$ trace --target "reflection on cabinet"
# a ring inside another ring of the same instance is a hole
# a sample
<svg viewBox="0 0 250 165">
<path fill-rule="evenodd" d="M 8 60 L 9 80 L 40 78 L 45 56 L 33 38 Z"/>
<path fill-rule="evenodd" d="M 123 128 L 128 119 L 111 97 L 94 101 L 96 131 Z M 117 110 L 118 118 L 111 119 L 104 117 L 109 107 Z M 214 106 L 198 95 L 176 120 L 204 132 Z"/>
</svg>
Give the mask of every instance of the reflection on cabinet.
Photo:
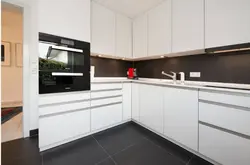
<svg viewBox="0 0 250 165">
<path fill-rule="evenodd" d="M 196 151 L 198 150 L 198 90 L 191 89 L 171 88 L 166 88 L 168 87 L 164 88 L 164 134 L 168 137 L 169 137 L 190 148 Z"/>
<path fill-rule="evenodd" d="M 192 50 L 204 49 L 204 11 L 204 0 L 187 0 L 189 1 L 181 0 L 173 0 L 172 3 L 173 3 L 172 8 L 172 52 L 176 53 L 177 52 L 191 51 Z"/>
<path fill-rule="evenodd" d="M 162 3 L 148 12 L 148 56 L 159 55 L 167 54 L 171 52 L 171 0 L 167 0 Z"/>
<path fill-rule="evenodd" d="M 248 139 L 232 134 L 216 129 L 200 124 L 199 127 L 199 152 L 204 155 L 218 162 L 219 163 L 226 165 L 249 165 L 250 163 L 250 155 L 249 157 L 250 149 L 250 139 Z"/>
<path fill-rule="evenodd" d="M 94 2 L 92 2 L 92 15 L 91 22 L 92 20 L 91 43 L 91 52 L 93 53 L 109 55 L 115 55 L 115 13 L 108 9 Z"/>
<path fill-rule="evenodd" d="M 139 98 L 140 108 L 140 122 L 143 124 L 156 131 L 159 133 L 163 133 L 163 117 L 164 119 L 163 110 L 163 87 L 150 85 L 140 84 L 140 89 L 139 94 L 140 100 Z"/>
<path fill-rule="evenodd" d="M 116 42 L 115 47 L 116 45 L 116 50 L 115 55 L 120 57 L 131 58 L 132 58 L 132 23 L 131 19 L 120 14 L 116 14 Z"/>
<path fill-rule="evenodd" d="M 131 109 L 132 105 L 131 104 L 132 100 L 131 95 L 132 95 L 131 91 L 132 85 L 131 83 L 123 83 L 123 120 L 131 120 Z"/>
<path fill-rule="evenodd" d="M 229 0 L 231 1 L 225 0 L 205 0 L 205 26 L 206 24 L 205 31 L 205 44 L 206 48 L 222 46 L 229 45 L 244 43 L 250 42 L 250 31 L 249 33 L 250 25 L 250 9 L 249 11 L 250 1 L 248 0 Z"/>
<path fill-rule="evenodd" d="M 133 56 L 134 58 L 145 57 L 147 56 L 147 14 L 144 14 L 136 18 L 135 19 L 133 22 Z"/>
<path fill-rule="evenodd" d="M 139 109 L 140 111 L 139 106 L 139 88 L 140 84 L 134 83 L 132 83 L 132 119 L 138 122 L 139 122 L 139 116 L 140 112 Z"/>
</svg>

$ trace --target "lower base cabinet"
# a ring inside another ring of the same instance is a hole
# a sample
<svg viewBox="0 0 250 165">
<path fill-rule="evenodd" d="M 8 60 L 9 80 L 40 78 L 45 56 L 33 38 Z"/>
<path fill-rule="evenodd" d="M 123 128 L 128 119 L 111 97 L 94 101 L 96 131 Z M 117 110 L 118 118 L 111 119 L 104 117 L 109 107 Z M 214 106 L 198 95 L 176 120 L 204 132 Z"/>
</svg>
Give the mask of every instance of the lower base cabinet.
<svg viewBox="0 0 250 165">
<path fill-rule="evenodd" d="M 41 117 L 39 120 L 39 148 L 48 147 L 55 144 L 55 143 L 59 143 L 72 138 L 86 134 L 90 132 L 90 110 L 83 110 L 81 111 L 65 113 L 58 115 L 53 116 Z"/>
<path fill-rule="evenodd" d="M 250 163 L 250 139 L 249 139 L 220 130 L 204 125 L 200 124 L 199 127 L 199 152 L 204 155 L 223 165 L 249 165 Z"/>
<path fill-rule="evenodd" d="M 120 122 L 122 122 L 123 111 L 122 110 L 122 103 L 117 103 L 119 104 L 116 104 L 105 106 L 94 108 L 91 109 L 91 131 L 95 131 L 106 127 L 111 126 Z"/>
</svg>

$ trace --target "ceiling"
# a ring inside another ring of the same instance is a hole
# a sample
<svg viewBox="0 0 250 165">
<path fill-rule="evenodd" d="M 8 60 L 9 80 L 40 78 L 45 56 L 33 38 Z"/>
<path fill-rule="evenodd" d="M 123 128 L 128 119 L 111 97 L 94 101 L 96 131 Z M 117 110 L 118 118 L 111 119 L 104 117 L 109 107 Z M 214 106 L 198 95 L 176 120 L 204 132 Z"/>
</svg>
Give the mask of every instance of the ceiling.
<svg viewBox="0 0 250 165">
<path fill-rule="evenodd" d="M 133 18 L 140 14 L 145 12 L 150 9 L 154 7 L 158 4 L 165 0 L 92 0 L 110 9 L 119 13 L 121 13 L 131 18 Z"/>
</svg>

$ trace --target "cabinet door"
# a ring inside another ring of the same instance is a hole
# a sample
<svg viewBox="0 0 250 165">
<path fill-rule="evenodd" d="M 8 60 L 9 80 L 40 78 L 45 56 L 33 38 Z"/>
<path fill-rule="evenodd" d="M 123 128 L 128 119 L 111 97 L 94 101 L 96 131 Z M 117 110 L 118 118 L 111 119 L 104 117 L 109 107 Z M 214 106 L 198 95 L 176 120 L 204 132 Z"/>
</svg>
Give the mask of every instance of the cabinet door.
<svg viewBox="0 0 250 165">
<path fill-rule="evenodd" d="M 250 9 L 249 11 L 250 1 L 248 0 L 229 0 L 231 1 L 225 0 L 206 0 L 205 3 L 205 40 L 205 44 L 206 48 L 222 46 L 229 45 L 244 43 L 250 42 Z"/>
<path fill-rule="evenodd" d="M 198 90 L 193 90 L 177 88 L 165 88 L 164 91 L 164 134 L 169 137 L 186 146 L 196 151 L 198 150 Z"/>
<path fill-rule="evenodd" d="M 92 19 L 91 46 L 91 53 L 94 53 L 108 55 L 115 55 L 115 13 L 108 9 L 94 2 L 92 2 Z"/>
<path fill-rule="evenodd" d="M 250 140 L 236 135 L 225 132 L 224 131 L 213 128 L 203 125 L 199 124 L 199 152 L 204 155 L 214 160 L 219 163 L 226 165 L 249 165 L 250 163 Z"/>
<path fill-rule="evenodd" d="M 166 54 L 171 52 L 171 2 L 170 0 L 166 0 L 166 1 L 162 3 L 148 12 L 148 56 L 159 55 L 161 55 Z"/>
<path fill-rule="evenodd" d="M 204 0 L 190 0 L 186 1 L 180 0 L 173 0 L 172 11 L 173 15 L 172 16 L 172 52 L 177 53 L 175 52 L 180 52 L 193 50 L 204 49 L 204 16 Z"/>
<path fill-rule="evenodd" d="M 131 104 L 132 100 L 131 95 L 132 97 L 131 88 L 132 88 L 131 83 L 124 83 L 123 86 L 123 120 L 131 120 L 131 109 L 132 105 Z"/>
<path fill-rule="evenodd" d="M 134 58 L 145 57 L 147 56 L 147 14 L 144 14 L 136 18 L 135 19 L 133 23 L 133 56 Z"/>
<path fill-rule="evenodd" d="M 125 16 L 118 14 L 116 14 L 116 53 L 115 51 L 116 56 L 121 57 L 128 58 L 132 58 L 132 23 L 131 19 Z"/>
<path fill-rule="evenodd" d="M 140 106 L 140 122 L 155 131 L 159 133 L 163 133 L 163 90 L 162 92 L 163 87 L 157 86 L 140 84 L 139 98 Z"/>
<path fill-rule="evenodd" d="M 139 108 L 139 84 L 133 83 L 132 84 L 132 119 L 139 122 L 139 113 L 140 115 Z"/>
</svg>

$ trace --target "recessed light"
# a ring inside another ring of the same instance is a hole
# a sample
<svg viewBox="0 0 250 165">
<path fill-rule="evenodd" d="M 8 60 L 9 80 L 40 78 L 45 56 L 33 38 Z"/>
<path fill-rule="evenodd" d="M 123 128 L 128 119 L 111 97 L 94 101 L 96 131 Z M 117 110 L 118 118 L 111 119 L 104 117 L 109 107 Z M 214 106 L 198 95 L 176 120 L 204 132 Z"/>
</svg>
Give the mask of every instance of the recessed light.
<svg viewBox="0 0 250 165">
<path fill-rule="evenodd" d="M 102 55 L 97 55 L 100 57 L 102 57 Z"/>
<path fill-rule="evenodd" d="M 161 56 L 161 58 L 164 58 L 164 56 Z"/>
</svg>

